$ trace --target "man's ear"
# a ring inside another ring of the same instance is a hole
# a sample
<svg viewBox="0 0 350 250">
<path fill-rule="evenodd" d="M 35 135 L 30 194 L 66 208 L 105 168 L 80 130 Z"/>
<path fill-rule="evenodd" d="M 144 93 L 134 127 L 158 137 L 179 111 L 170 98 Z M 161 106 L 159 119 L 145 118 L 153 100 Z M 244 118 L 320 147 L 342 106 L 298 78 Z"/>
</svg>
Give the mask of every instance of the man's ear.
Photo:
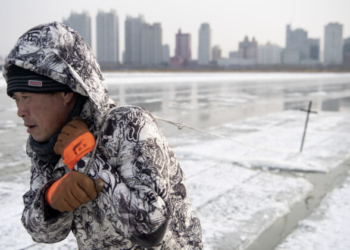
<svg viewBox="0 0 350 250">
<path fill-rule="evenodd" d="M 64 104 L 67 105 L 74 103 L 74 102 L 76 99 L 76 94 L 73 92 L 67 92 L 69 93 L 62 92 L 61 94 L 63 98 Z"/>
</svg>

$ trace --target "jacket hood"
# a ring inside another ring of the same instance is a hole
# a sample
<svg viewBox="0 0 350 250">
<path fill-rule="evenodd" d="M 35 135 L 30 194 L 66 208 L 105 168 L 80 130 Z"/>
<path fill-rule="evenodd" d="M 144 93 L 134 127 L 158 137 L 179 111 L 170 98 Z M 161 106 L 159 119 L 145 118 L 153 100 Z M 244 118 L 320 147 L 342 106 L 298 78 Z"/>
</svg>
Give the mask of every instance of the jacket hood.
<svg viewBox="0 0 350 250">
<path fill-rule="evenodd" d="M 58 82 L 68 85 L 73 91 L 89 98 L 92 105 L 94 120 L 95 125 L 99 126 L 106 111 L 116 104 L 108 97 L 107 88 L 98 63 L 92 51 L 86 43 L 78 33 L 65 25 L 58 22 L 53 22 L 34 27 L 22 35 L 18 40 L 15 46 L 11 51 L 6 59 L 3 71 L 3 76 L 7 82 L 7 73 L 11 65 L 16 65 L 23 68 L 51 78 Z"/>
</svg>

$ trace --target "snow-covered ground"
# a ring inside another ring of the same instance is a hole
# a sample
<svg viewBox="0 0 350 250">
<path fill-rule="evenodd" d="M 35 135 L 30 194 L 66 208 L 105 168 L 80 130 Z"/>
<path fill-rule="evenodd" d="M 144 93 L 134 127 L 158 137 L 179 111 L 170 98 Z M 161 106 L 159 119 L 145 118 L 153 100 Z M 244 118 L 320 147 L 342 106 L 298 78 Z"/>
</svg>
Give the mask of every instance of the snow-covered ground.
<svg viewBox="0 0 350 250">
<path fill-rule="evenodd" d="M 277 114 L 253 118 L 209 129 L 214 133 L 218 133 L 240 143 L 191 132 L 185 129 L 180 137 L 169 139 L 175 150 L 186 176 L 189 192 L 194 207 L 202 222 L 204 249 L 243 249 L 248 246 L 267 228 L 280 218 L 289 213 L 292 206 L 305 199 L 313 189 L 313 185 L 302 176 L 305 171 L 327 172 L 349 156 L 350 140 L 349 128 L 350 122 L 350 114 L 323 112 L 311 117 L 303 153 L 298 153 L 306 114 L 299 111 L 288 111 Z M 29 173 L 24 172 L 13 176 L 8 176 L 0 180 L 0 196 L 3 204 L 0 208 L 0 235 L 6 240 L 0 241 L 0 249 L 76 249 L 76 244 L 72 235 L 62 242 L 52 245 L 34 244 L 23 228 L 20 221 L 21 212 L 23 207 L 21 197 L 28 187 Z M 332 223 L 340 223 L 339 227 L 326 227 L 329 233 L 318 227 L 318 220 L 310 220 L 301 224 L 302 230 L 322 231 L 319 235 L 313 234 L 316 241 L 327 233 L 329 243 L 347 237 L 350 229 L 349 222 L 345 216 L 343 220 L 337 220 Z M 350 203 L 338 199 L 339 203 L 334 202 L 333 215 L 338 210 L 342 213 L 350 209 Z M 278 173 L 285 170 L 298 172 L 295 178 Z M 300 249 L 315 249 L 311 243 Z M 284 249 L 297 249 L 288 246 Z"/>
<path fill-rule="evenodd" d="M 348 116 L 337 113 L 325 112 L 310 115 L 309 123 L 302 154 L 300 150 L 306 116 L 305 112 L 297 111 L 286 111 L 278 114 L 273 114 L 262 117 L 256 117 L 233 123 L 223 125 L 219 127 L 213 128 L 210 131 L 227 137 L 230 140 L 211 140 L 210 143 L 198 143 L 194 148 L 190 138 L 186 143 L 186 138 L 180 140 L 184 145 L 177 148 L 178 153 L 185 152 L 189 155 L 199 155 L 206 159 L 230 162 L 240 166 L 248 168 L 275 169 L 308 172 L 327 172 L 334 167 L 340 164 L 338 161 L 349 156 L 350 134 L 349 136 L 350 121 Z"/>
<path fill-rule="evenodd" d="M 310 217 L 300 222 L 298 228 L 283 242 L 275 250 L 333 250 L 350 250 L 350 198 L 350 177 L 348 177 L 344 183 L 336 188 L 325 198 L 319 208 L 312 213 Z"/>
<path fill-rule="evenodd" d="M 349 157 L 350 139 L 350 88 L 350 74 L 268 73 L 182 73 L 178 74 L 170 73 L 105 73 L 105 78 L 112 96 L 118 102 L 143 106 L 156 115 L 167 119 L 171 119 L 224 136 L 227 139 L 220 139 L 184 128 L 180 131 L 161 121 L 157 121 L 174 148 L 186 176 L 189 192 L 194 208 L 201 219 L 205 249 L 243 249 L 248 246 L 267 228 L 280 218 L 290 213 L 292 207 L 309 196 L 314 187 L 303 175 L 308 172 L 326 174 Z M 29 162 L 25 152 L 25 141 L 27 137 L 22 121 L 16 115 L 16 107 L 12 100 L 6 96 L 4 89 L 6 85 L 4 79 L 0 76 L 0 184 L 0 199 L 2 203 L 0 207 L 0 249 L 56 249 L 77 249 L 74 236 L 70 235 L 65 241 L 52 245 L 35 244 L 23 227 L 20 220 L 23 207 L 22 196 L 27 190 L 29 185 Z M 314 215 L 301 224 L 300 228 L 280 246 L 284 249 L 330 249 L 314 247 L 312 241 L 329 242 L 321 245 L 331 246 L 332 242 L 344 242 L 349 233 L 350 225 L 345 215 L 336 220 L 335 213 L 343 214 L 350 210 L 350 205 L 340 198 L 323 204 L 320 213 L 325 216 Z M 282 111 L 288 109 L 305 108 L 309 100 L 313 100 L 313 108 L 319 114 L 311 114 L 303 152 L 299 153 L 306 113 L 299 111 Z M 301 237 L 310 228 L 310 244 L 302 243 Z M 349 189 L 349 180 L 345 185 L 335 191 Z M 324 112 L 324 110 L 333 110 L 339 112 Z M 292 244 L 303 248 L 291 248 Z M 340 227 L 329 226 L 337 223 Z M 332 247 L 337 250 L 346 248 Z M 333 209 L 329 216 L 328 209 Z"/>
<path fill-rule="evenodd" d="M 306 114 L 299 111 L 288 111 L 277 114 L 252 118 L 210 129 L 214 133 L 219 133 L 234 141 L 206 138 L 205 142 L 199 140 L 192 142 L 190 138 L 182 138 L 171 140 L 179 157 L 186 174 L 193 204 L 201 219 L 203 226 L 203 237 L 206 249 L 240 249 L 250 245 L 262 232 L 276 221 L 290 212 L 290 208 L 299 202 L 306 199 L 312 190 L 312 184 L 302 177 L 304 172 L 311 172 L 326 173 L 349 157 L 350 139 L 349 129 L 350 121 L 350 115 L 341 115 L 337 113 L 324 112 L 311 116 L 303 152 L 299 152 Z M 278 173 L 284 171 L 298 173 L 301 177 L 288 177 Z"/>
<path fill-rule="evenodd" d="M 0 195 L 1 199 L 0 218 L 0 249 L 13 250 L 25 249 L 36 250 L 42 250 L 46 249 L 53 250 L 77 249 L 76 242 L 74 237 L 71 233 L 69 237 L 62 242 L 53 245 L 43 244 L 36 244 L 31 238 L 22 225 L 21 220 L 21 215 L 23 208 L 22 196 L 28 189 L 30 175 L 28 171 L 17 175 L 12 175 L 9 179 L 0 181 Z"/>
</svg>

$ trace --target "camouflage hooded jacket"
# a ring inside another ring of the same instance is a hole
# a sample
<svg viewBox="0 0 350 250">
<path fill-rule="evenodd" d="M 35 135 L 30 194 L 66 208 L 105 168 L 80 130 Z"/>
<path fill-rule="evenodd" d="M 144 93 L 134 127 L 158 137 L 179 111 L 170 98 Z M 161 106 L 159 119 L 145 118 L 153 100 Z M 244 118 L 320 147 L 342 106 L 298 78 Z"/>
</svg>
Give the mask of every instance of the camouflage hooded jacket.
<svg viewBox="0 0 350 250">
<path fill-rule="evenodd" d="M 3 74 L 6 80 L 9 67 L 15 65 L 49 77 L 63 84 L 67 84 L 72 90 L 88 98 L 82 110 L 81 115 L 93 129 L 95 138 L 99 135 L 101 139 L 87 175 L 93 178 L 102 178 L 106 185 L 97 198 L 79 207 L 72 212 L 56 213 L 48 213 L 48 205 L 45 200 L 45 192 L 50 185 L 69 171 L 61 159 L 54 165 L 40 161 L 27 142 L 27 153 L 32 159 L 30 189 L 23 197 L 25 206 L 22 216 L 22 223 L 35 242 L 54 243 L 63 240 L 72 231 L 76 237 L 79 249 L 202 249 L 200 222 L 192 209 L 182 171 L 172 149 L 158 128 L 153 117 L 145 110 L 139 107 L 129 106 L 118 107 L 108 96 L 106 86 L 97 62 L 91 51 L 79 34 L 66 26 L 56 22 L 35 27 L 21 36 L 6 59 Z M 84 172 L 92 154 L 88 153 L 74 166 L 74 171 Z"/>
</svg>

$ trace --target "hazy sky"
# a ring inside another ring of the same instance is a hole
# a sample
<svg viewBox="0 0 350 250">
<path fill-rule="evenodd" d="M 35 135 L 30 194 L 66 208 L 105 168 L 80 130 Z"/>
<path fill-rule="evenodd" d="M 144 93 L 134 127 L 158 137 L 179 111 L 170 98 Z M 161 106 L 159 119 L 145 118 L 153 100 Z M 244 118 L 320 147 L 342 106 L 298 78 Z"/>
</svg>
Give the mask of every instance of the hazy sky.
<svg viewBox="0 0 350 250">
<path fill-rule="evenodd" d="M 292 23 L 292 29 L 301 28 L 307 30 L 309 38 L 320 38 L 323 43 L 324 26 L 330 22 L 338 22 L 343 24 L 343 38 L 350 37 L 350 0 L 222 0 L 101 0 L 97 1 L 79 0 L 61 0 L 57 1 L 41 0 L 0 0 L 0 56 L 5 57 L 11 49 L 19 36 L 29 29 L 39 24 L 54 21 L 61 21 L 69 16 L 72 11 L 81 12 L 86 9 L 92 18 L 93 38 L 93 46 L 94 52 L 96 44 L 94 38 L 96 17 L 98 10 L 108 11 L 112 8 L 116 10 L 119 16 L 120 58 L 124 49 L 124 22 L 127 14 L 135 17 L 142 13 L 148 23 L 161 22 L 163 32 L 163 44 L 169 44 L 171 55 L 174 55 L 175 43 L 175 35 L 180 27 L 183 33 L 190 33 L 192 37 L 192 52 L 193 58 L 197 58 L 198 42 L 198 31 L 201 23 L 208 22 L 212 30 L 212 45 L 220 45 L 223 50 L 223 56 L 227 57 L 229 52 L 238 50 L 238 44 L 246 35 L 250 38 L 254 36 L 260 45 L 269 42 L 285 47 L 285 27 L 287 23 Z"/>
</svg>

